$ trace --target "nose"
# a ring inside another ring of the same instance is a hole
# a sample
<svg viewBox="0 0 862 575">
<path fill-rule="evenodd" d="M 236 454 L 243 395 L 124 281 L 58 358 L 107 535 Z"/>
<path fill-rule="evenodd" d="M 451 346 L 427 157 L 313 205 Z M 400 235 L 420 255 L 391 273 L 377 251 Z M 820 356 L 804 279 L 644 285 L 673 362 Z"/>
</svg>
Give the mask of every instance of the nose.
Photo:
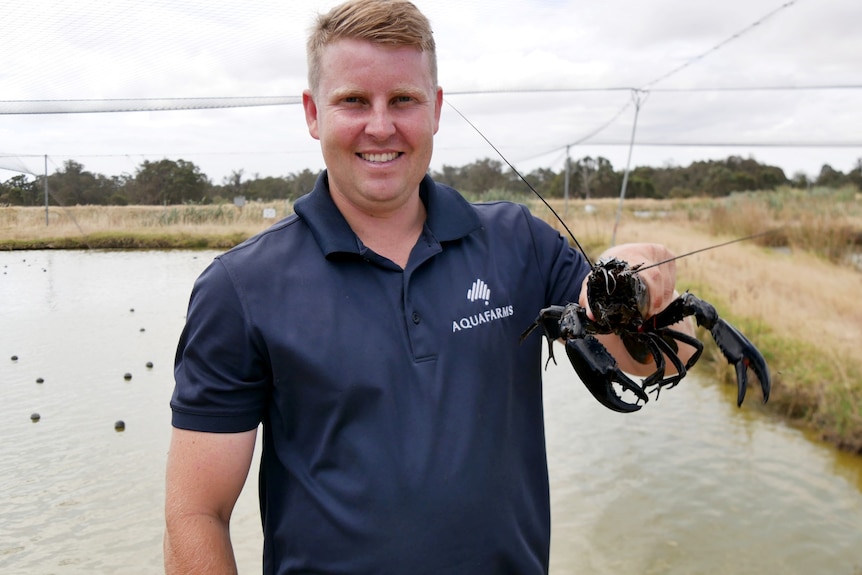
<svg viewBox="0 0 862 575">
<path fill-rule="evenodd" d="M 387 105 L 374 105 L 370 111 L 365 130 L 368 135 L 378 139 L 384 139 L 394 134 L 396 130 L 394 120 L 391 111 Z"/>
</svg>

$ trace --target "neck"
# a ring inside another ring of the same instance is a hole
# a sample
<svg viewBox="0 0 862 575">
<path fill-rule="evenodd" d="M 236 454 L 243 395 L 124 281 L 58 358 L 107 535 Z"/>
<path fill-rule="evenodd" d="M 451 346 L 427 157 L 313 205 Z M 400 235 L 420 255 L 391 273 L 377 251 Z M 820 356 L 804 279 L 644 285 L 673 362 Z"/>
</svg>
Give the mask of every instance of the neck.
<svg viewBox="0 0 862 575">
<path fill-rule="evenodd" d="M 333 199 L 350 226 L 365 246 L 382 256 L 389 259 L 401 267 L 405 269 L 411 252 L 422 232 L 426 216 L 424 205 L 417 193 L 404 205 L 395 210 L 381 213 L 372 213 L 364 211 L 348 203 Z"/>
</svg>

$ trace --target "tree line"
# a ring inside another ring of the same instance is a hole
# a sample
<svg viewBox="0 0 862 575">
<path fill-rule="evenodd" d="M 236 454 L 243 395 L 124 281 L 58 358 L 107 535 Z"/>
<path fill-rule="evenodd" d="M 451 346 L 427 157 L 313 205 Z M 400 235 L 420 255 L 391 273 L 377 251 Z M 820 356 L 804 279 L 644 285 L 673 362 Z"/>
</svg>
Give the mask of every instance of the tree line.
<svg viewBox="0 0 862 575">
<path fill-rule="evenodd" d="M 46 177 L 49 203 L 60 205 L 161 205 L 227 203 L 241 196 L 250 201 L 294 200 L 311 190 L 319 174 L 308 169 L 281 177 L 247 177 L 242 170 L 234 171 L 216 185 L 193 162 L 163 159 L 156 161 L 145 160 L 134 173 L 110 177 L 88 171 L 79 162 L 67 160 L 62 167 Z M 654 198 L 717 197 L 740 191 L 774 189 L 782 185 L 803 188 L 818 186 L 835 188 L 852 185 L 862 190 L 862 159 L 846 174 L 826 164 L 814 180 L 799 172 L 788 179 L 781 168 L 762 164 L 751 158 L 731 156 L 723 160 L 696 161 L 688 166 L 637 167 L 628 175 L 626 197 Z M 619 196 L 624 176 L 624 172 L 615 170 L 610 161 L 601 157 L 585 157 L 568 163 L 560 172 L 541 167 L 523 176 L 545 197 L 598 198 Z M 500 161 L 483 159 L 460 167 L 445 166 L 430 173 L 437 181 L 451 186 L 472 198 L 492 198 L 496 193 L 508 197 L 528 190 L 518 175 Z M 35 206 L 44 204 L 45 176 L 17 175 L 0 184 L 0 205 Z"/>
</svg>

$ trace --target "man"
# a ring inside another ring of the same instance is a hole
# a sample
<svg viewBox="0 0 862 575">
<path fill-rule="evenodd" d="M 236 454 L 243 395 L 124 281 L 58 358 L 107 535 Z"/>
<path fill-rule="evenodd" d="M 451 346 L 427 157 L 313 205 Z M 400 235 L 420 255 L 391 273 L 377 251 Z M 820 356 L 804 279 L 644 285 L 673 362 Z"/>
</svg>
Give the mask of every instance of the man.
<svg viewBox="0 0 862 575">
<path fill-rule="evenodd" d="M 235 573 L 229 535 L 230 515 L 248 472 L 259 422 L 263 424 L 263 452 L 259 479 L 264 538 L 264 573 L 470 573 L 546 573 L 549 549 L 549 494 L 542 415 L 541 336 L 518 344 L 518 337 L 544 306 L 578 300 L 589 266 L 558 233 L 516 204 L 469 205 L 458 193 L 426 177 L 441 111 L 442 91 L 437 84 L 434 40 L 427 19 L 405 0 L 352 0 L 321 17 L 309 40 L 309 88 L 302 97 L 309 133 L 319 141 L 327 168 L 311 193 L 296 202 L 294 215 L 218 258 L 196 282 L 177 355 L 172 437 L 167 474 L 165 555 L 167 573 Z M 674 271 L 670 264 L 646 273 L 655 312 L 673 297 Z M 613 252 L 632 261 L 651 263 L 669 257 L 659 245 L 631 245 Z M 610 342 L 621 363 L 632 370 L 650 371 L 622 353 Z"/>
</svg>

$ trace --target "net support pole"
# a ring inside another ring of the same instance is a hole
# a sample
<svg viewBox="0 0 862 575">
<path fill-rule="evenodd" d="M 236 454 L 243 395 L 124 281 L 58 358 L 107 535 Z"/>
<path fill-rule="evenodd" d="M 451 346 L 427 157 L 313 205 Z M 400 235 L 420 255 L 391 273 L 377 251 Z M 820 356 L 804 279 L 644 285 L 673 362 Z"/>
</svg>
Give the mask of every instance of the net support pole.
<svg viewBox="0 0 862 575">
<path fill-rule="evenodd" d="M 620 220 L 629 176 L 632 153 L 635 141 L 635 137 L 638 120 L 639 112 L 642 102 L 641 96 L 642 92 L 639 90 L 633 90 L 632 95 L 635 105 L 635 114 L 632 129 L 626 165 L 623 180 L 621 187 L 619 203 L 613 230 L 611 241 L 611 246 L 616 245 L 616 236 L 617 230 Z"/>
</svg>

